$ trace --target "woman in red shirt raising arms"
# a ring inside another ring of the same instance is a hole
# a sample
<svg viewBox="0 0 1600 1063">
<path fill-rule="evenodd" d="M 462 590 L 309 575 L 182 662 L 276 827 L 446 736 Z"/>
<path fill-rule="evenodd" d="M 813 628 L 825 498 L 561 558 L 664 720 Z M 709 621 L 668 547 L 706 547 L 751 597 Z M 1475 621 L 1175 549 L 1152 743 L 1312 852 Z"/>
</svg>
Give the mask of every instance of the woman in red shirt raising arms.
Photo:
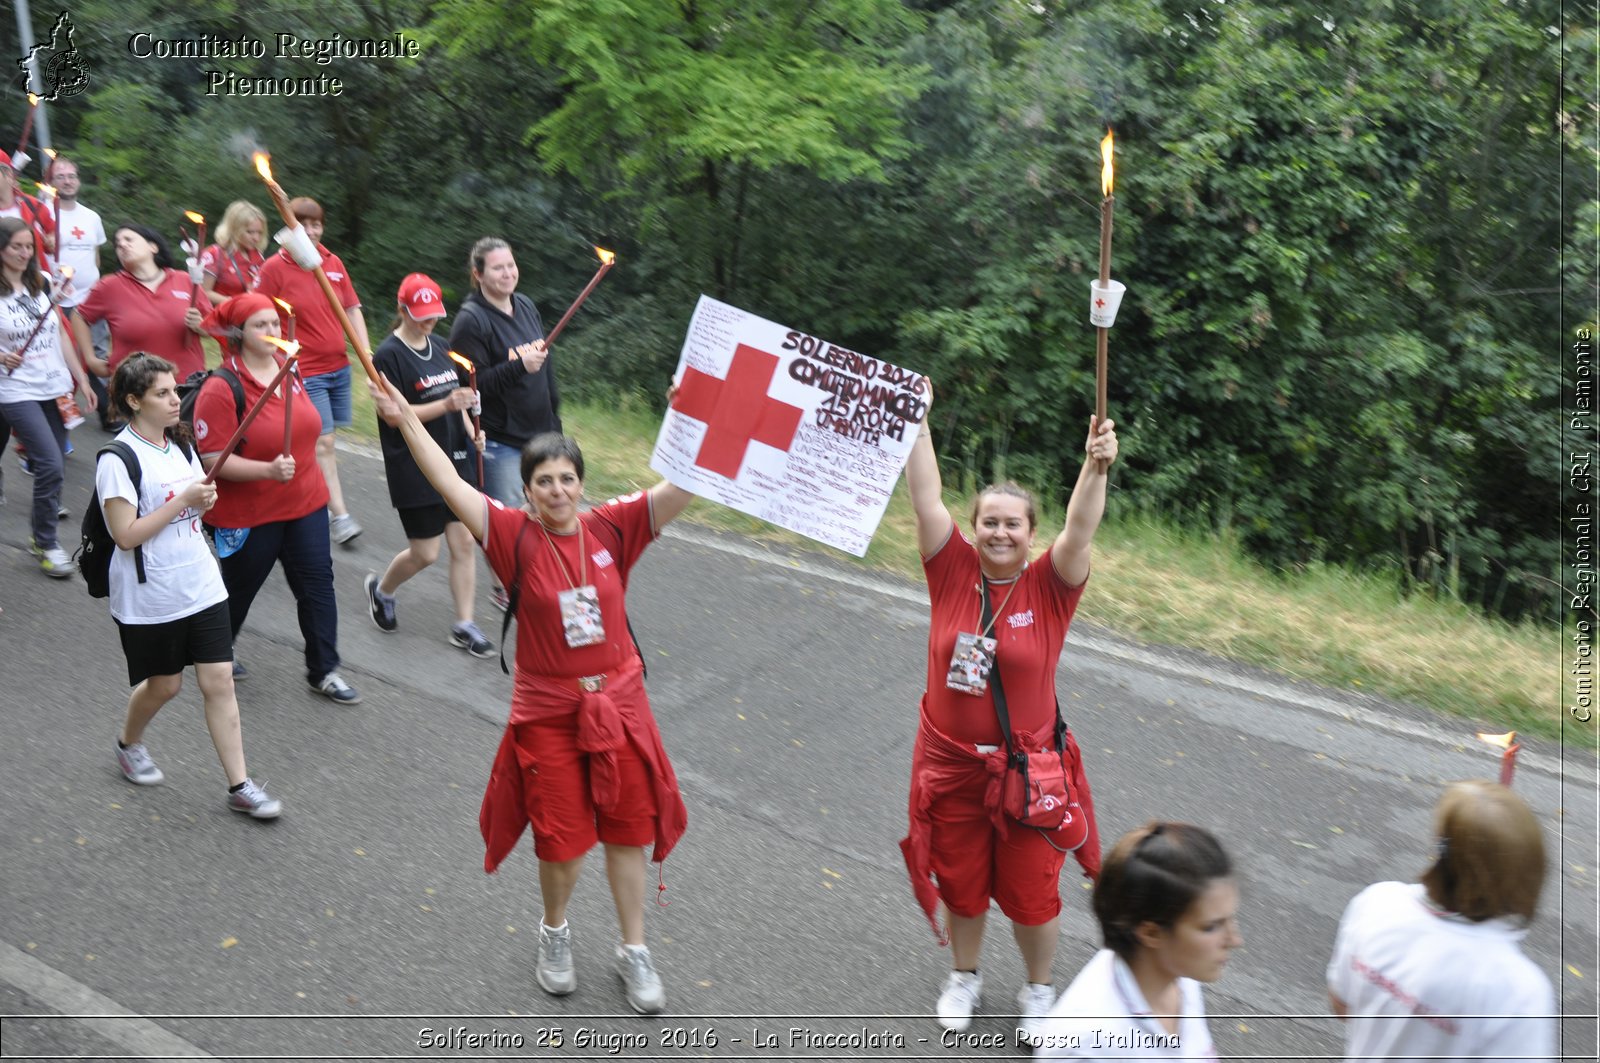
<svg viewBox="0 0 1600 1063">
<path fill-rule="evenodd" d="M 1099 847 L 1090 795 L 1075 742 L 1060 720 L 1054 678 L 1068 627 L 1090 572 L 1090 546 L 1104 511 L 1108 468 L 1118 453 L 1112 421 L 1090 425 L 1085 459 L 1068 505 L 1065 526 L 1042 558 L 1030 560 L 1037 529 L 1033 498 L 1013 482 L 988 486 L 977 496 L 972 513 L 973 540 L 960 531 L 943 501 L 941 477 L 926 420 L 905 468 L 932 609 L 926 685 L 913 755 L 909 835 L 901 843 L 917 897 L 932 922 L 936 899 L 944 904 L 953 964 L 937 1006 L 937 1019 L 946 1029 L 965 1031 L 982 994 L 978 964 L 991 898 L 1009 919 L 1028 974 L 1018 998 L 1019 1036 L 1031 1045 L 1055 996 L 1052 973 L 1060 908 L 1058 877 L 1067 851 L 1073 851 L 1087 875 L 1099 873 Z M 1051 831 L 1021 825 L 1001 807 L 1003 773 L 1009 748 L 1021 752 L 1058 751 L 1070 788 L 1065 821 Z M 1001 734 L 995 690 L 1000 685 L 1011 734 Z"/>
</svg>

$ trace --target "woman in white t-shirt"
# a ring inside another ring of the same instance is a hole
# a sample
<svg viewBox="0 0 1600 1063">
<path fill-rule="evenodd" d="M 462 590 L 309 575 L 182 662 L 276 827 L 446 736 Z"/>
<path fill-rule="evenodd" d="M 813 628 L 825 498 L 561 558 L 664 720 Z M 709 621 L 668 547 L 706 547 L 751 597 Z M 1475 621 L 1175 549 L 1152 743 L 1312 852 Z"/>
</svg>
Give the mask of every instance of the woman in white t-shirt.
<svg viewBox="0 0 1600 1063">
<path fill-rule="evenodd" d="M 1457 782 L 1447 789 L 1435 809 L 1436 858 L 1419 883 L 1383 882 L 1367 887 L 1350 902 L 1342 919 L 1326 974 L 1332 1010 L 1346 1020 L 1346 1060 L 1437 1058 L 1485 1060 L 1546 1060 L 1555 1058 L 1555 1000 L 1550 980 L 1519 947 L 1536 910 L 1547 866 L 1540 825 L 1526 804 L 1508 788 L 1486 781 Z"/>
<path fill-rule="evenodd" d="M 141 352 L 121 361 L 111 380 L 110 401 L 129 423 L 114 439 L 133 453 L 140 471 L 137 489 L 125 461 L 108 447 L 98 456 L 95 487 L 107 528 L 117 546 L 109 565 L 109 601 L 127 661 L 131 692 L 117 752 L 119 766 L 130 783 L 154 786 L 165 779 L 143 743 L 144 731 L 157 712 L 181 690 L 184 669 L 193 662 L 202 694 L 206 723 L 229 784 L 228 807 L 262 820 L 278 817 L 282 805 L 248 777 L 232 675 L 232 640 L 227 591 L 201 528 L 201 516 L 216 500 L 216 487 L 203 481 L 204 473 L 192 447 L 178 432 L 180 405 L 173 362 Z"/>
<path fill-rule="evenodd" d="M 1034 1058 L 1217 1060 L 1205 1019 L 1200 984 L 1219 978 L 1232 950 L 1242 944 L 1235 920 L 1239 897 L 1228 856 L 1210 832 L 1189 824 L 1156 822 L 1124 835 L 1107 857 L 1094 889 L 1093 904 L 1106 946 L 1088 962 L 1051 1009 L 1043 1024 Z"/>
<path fill-rule="evenodd" d="M 83 388 L 85 408 L 93 411 L 96 403 L 67 333 L 57 319 L 48 283 L 37 265 L 34 230 L 21 219 L 0 217 L 0 451 L 12 432 L 27 452 L 34 484 L 30 519 L 31 547 L 45 574 L 57 578 L 69 577 L 76 569 L 58 538 L 59 506 L 64 477 L 65 428 L 56 403 L 58 397 Z"/>
</svg>

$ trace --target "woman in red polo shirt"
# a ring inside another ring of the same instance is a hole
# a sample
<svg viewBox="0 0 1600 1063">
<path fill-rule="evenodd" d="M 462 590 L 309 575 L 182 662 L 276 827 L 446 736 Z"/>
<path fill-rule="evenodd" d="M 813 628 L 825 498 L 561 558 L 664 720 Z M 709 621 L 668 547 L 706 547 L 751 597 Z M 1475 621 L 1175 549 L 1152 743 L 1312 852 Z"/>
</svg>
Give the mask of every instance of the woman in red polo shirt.
<svg viewBox="0 0 1600 1063">
<path fill-rule="evenodd" d="M 214 533 L 223 578 L 229 593 L 230 619 L 235 640 L 254 599 L 275 565 L 280 563 L 296 601 L 305 647 L 306 678 L 311 690 L 344 705 L 357 704 L 362 698 L 338 674 L 337 613 L 328 530 L 328 491 L 314 454 L 321 423 L 300 381 L 291 373 L 269 398 L 238 447 L 217 472 L 218 499 L 206 518 Z M 206 320 L 206 327 L 224 346 L 223 368 L 241 384 L 245 409 L 251 408 L 281 367 L 279 349 L 268 339 L 278 337 L 279 313 L 266 296 L 249 293 L 225 300 Z M 193 410 L 196 444 L 204 467 L 212 469 L 238 425 L 240 408 L 229 382 L 218 373 L 206 379 Z M 290 447 L 283 453 L 284 391 L 292 404 Z"/>
<path fill-rule="evenodd" d="M 912 760 L 909 833 L 901 844 L 919 903 L 933 922 L 936 902 L 944 903 L 952 966 L 935 1012 L 945 1029 L 965 1031 L 982 994 L 978 965 L 991 898 L 1011 922 L 1028 978 L 1018 997 L 1019 1039 L 1032 1044 L 1055 997 L 1052 974 L 1060 906 L 1058 879 L 1066 851 L 1072 851 L 1088 876 L 1098 875 L 1100 855 L 1092 802 L 1075 741 L 1061 723 L 1054 681 L 1066 633 L 1090 572 L 1090 544 L 1104 514 L 1107 472 L 1118 451 L 1112 421 L 1090 425 L 1083 465 L 1069 501 L 1064 528 L 1041 558 L 1030 558 L 1037 528 L 1033 498 L 1011 482 L 987 486 L 972 505 L 972 540 L 958 528 L 943 500 L 941 478 L 926 420 L 905 467 L 932 610 L 926 683 Z M 1050 833 L 1020 825 L 999 806 L 1000 788 L 990 781 L 1003 772 L 1009 746 L 1031 753 L 1057 749 L 1073 789 L 1065 821 Z M 1003 736 L 994 695 L 1001 683 L 1011 736 Z"/>
<path fill-rule="evenodd" d="M 98 376 L 108 377 L 126 356 L 137 351 L 152 353 L 173 363 L 180 383 L 190 374 L 205 369 L 200 337 L 203 314 L 193 306 L 196 289 L 185 272 L 173 268 L 170 252 L 163 238 L 151 228 L 134 223 L 125 223 L 116 230 L 113 239 L 120 269 L 101 278 L 70 318 L 78 350 L 86 353 L 87 366 Z M 103 360 L 95 356 L 89 325 L 106 320 L 111 330 L 110 358 Z"/>
<path fill-rule="evenodd" d="M 204 273 L 203 287 L 213 303 L 218 303 L 227 298 L 252 290 L 264 261 L 262 249 L 265 245 L 266 221 L 262 211 L 248 200 L 237 200 L 229 205 L 215 233 L 218 242 L 202 250 L 200 262 Z"/>
</svg>

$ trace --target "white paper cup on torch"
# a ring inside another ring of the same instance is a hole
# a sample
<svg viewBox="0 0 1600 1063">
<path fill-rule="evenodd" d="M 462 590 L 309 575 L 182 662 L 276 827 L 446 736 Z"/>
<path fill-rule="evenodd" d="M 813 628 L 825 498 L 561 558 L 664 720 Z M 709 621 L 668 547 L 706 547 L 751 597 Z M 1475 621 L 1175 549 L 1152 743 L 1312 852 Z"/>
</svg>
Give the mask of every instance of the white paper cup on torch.
<svg viewBox="0 0 1600 1063">
<path fill-rule="evenodd" d="M 282 228 L 274 236 L 275 241 L 286 249 L 298 265 L 305 270 L 314 270 L 322 265 L 322 259 L 314 243 L 302 225 Z"/>
<path fill-rule="evenodd" d="M 1089 314 L 1092 325 L 1101 328 L 1110 328 L 1114 324 L 1119 306 L 1126 289 L 1123 283 L 1112 280 L 1103 288 L 1097 280 L 1091 280 Z"/>
</svg>

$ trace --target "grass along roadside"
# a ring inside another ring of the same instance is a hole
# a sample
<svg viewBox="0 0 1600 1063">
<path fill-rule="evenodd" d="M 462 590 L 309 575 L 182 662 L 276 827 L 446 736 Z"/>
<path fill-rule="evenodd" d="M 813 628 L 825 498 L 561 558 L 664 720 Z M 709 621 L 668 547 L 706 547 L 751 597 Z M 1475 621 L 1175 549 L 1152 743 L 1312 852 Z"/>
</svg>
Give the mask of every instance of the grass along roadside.
<svg viewBox="0 0 1600 1063">
<path fill-rule="evenodd" d="M 1081 618 L 1137 640 L 1199 650 L 1271 670 L 1293 680 L 1415 702 L 1461 718 L 1464 742 L 1478 726 L 1557 739 L 1561 721 L 1561 644 L 1558 632 L 1528 625 L 1515 626 L 1484 618 L 1455 603 L 1403 596 L 1384 580 L 1335 568 L 1318 568 L 1282 576 L 1251 560 L 1225 538 L 1198 535 L 1117 511 L 1115 501 L 1096 539 L 1094 582 L 1079 611 Z M 568 403 L 563 410 L 564 426 L 582 443 L 587 465 L 586 493 L 594 500 L 646 487 L 660 478 L 648 466 L 660 416 L 633 402 L 616 407 Z M 902 478 L 861 566 L 921 578 L 912 517 Z M 700 501 L 682 518 L 696 524 L 821 551 L 844 561 L 857 559 L 726 507 Z M 359 369 L 354 382 L 356 439 L 376 441 L 376 421 Z M 1060 530 L 1061 513 L 1041 512 L 1040 547 Z M 970 499 L 947 491 L 947 501 L 963 524 Z"/>
</svg>

